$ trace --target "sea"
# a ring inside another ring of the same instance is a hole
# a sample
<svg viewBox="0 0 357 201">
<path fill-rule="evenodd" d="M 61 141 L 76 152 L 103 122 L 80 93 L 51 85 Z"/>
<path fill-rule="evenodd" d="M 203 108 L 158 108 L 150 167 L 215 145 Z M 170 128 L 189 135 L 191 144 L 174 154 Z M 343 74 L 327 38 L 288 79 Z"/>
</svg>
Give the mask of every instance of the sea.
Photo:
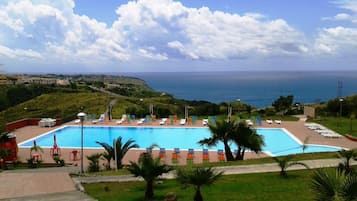
<svg viewBox="0 0 357 201">
<path fill-rule="evenodd" d="M 158 72 L 126 73 L 126 75 L 133 76 L 145 80 L 148 85 L 157 91 L 173 95 L 176 98 L 190 100 L 203 100 L 217 103 L 239 101 L 249 104 L 255 107 L 260 108 L 271 106 L 273 101 L 282 96 L 293 95 L 295 103 L 305 104 L 310 103 L 320 103 L 335 98 L 349 96 L 357 93 L 357 71 L 335 71 L 337 72 L 325 71 L 320 72 L 316 71 L 282 72 L 273 71 L 265 72 L 257 72 Z"/>
</svg>

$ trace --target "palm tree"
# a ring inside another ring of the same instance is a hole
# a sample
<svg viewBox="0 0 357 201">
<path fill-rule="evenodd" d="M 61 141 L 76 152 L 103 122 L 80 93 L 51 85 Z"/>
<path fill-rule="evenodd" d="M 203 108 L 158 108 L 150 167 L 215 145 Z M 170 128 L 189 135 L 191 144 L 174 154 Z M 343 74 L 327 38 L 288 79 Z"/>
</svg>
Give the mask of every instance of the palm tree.
<svg viewBox="0 0 357 201">
<path fill-rule="evenodd" d="M 237 154 L 235 159 L 238 160 L 243 160 L 246 149 L 250 149 L 256 153 L 262 151 L 262 146 L 264 145 L 264 141 L 263 136 L 260 135 L 256 133 L 256 130 L 252 129 L 244 122 L 240 122 L 237 126 L 234 127 L 232 138 L 235 143 L 236 143 L 238 147 Z"/>
<path fill-rule="evenodd" d="M 229 145 L 229 141 L 231 141 L 232 137 L 232 131 L 235 125 L 234 122 L 226 121 L 217 121 L 215 125 L 212 124 L 208 124 L 209 129 L 211 132 L 211 137 L 199 141 L 198 143 L 202 145 L 214 146 L 215 145 L 220 141 L 222 141 L 224 145 L 225 153 L 227 161 L 233 161 L 234 159 L 231 149 Z"/>
<path fill-rule="evenodd" d="M 350 150 L 342 150 L 338 151 L 338 154 L 340 158 L 344 158 L 346 160 L 342 163 L 339 163 L 338 170 L 340 171 L 344 171 L 349 174 L 350 173 L 354 170 L 353 169 L 350 164 L 351 159 L 357 159 L 357 151 L 356 149 L 352 149 Z"/>
<path fill-rule="evenodd" d="M 131 139 L 130 139 L 126 142 L 123 144 L 121 135 L 117 139 L 113 140 L 113 147 L 103 142 L 95 142 L 101 145 L 106 151 L 108 156 L 104 157 L 108 160 L 108 164 L 110 168 L 110 161 L 111 159 L 115 159 L 116 161 L 116 166 L 119 170 L 120 169 L 123 167 L 122 162 L 122 160 L 127 152 L 131 149 L 134 148 L 139 148 L 139 146 L 138 144 L 134 144 L 135 141 Z"/>
<path fill-rule="evenodd" d="M 88 172 L 98 172 L 100 170 L 99 161 L 99 160 L 102 155 L 101 153 L 96 153 L 89 156 L 86 156 L 89 161 Z"/>
<path fill-rule="evenodd" d="M 357 200 L 357 190 L 356 192 L 357 184 L 357 174 L 344 174 L 338 171 L 329 169 L 320 169 L 315 171 L 312 178 L 312 188 L 316 196 L 315 201 L 353 201 Z"/>
<path fill-rule="evenodd" d="M 194 201 L 203 201 L 203 198 L 201 192 L 201 187 L 205 185 L 209 186 L 213 184 L 223 173 L 224 172 L 216 172 L 210 167 L 208 168 L 198 167 L 192 171 L 188 172 L 186 172 L 182 170 L 178 170 L 177 175 L 177 180 L 186 188 L 189 184 L 190 185 L 194 186 L 195 190 Z"/>
<path fill-rule="evenodd" d="M 159 176 L 172 170 L 173 170 L 173 168 L 165 164 L 161 164 L 160 162 L 160 158 L 153 159 L 151 155 L 152 154 L 144 153 L 140 156 L 138 163 L 132 162 L 131 160 L 128 170 L 136 177 L 141 176 L 146 182 L 145 200 L 151 200 L 154 196 L 154 191 L 153 186 L 154 182 L 157 178 Z"/>
<path fill-rule="evenodd" d="M 290 161 L 293 159 L 294 155 L 286 155 L 288 156 L 278 157 L 273 157 L 273 159 L 277 162 L 279 167 L 281 168 L 280 172 L 280 176 L 286 177 L 287 175 L 287 171 L 286 173 L 287 168 L 288 168 L 295 165 L 301 165 L 309 169 L 309 167 L 305 164 L 301 162 L 294 161 Z"/>
<path fill-rule="evenodd" d="M 111 164 L 111 159 L 114 159 L 115 152 L 113 147 L 107 144 L 108 143 L 100 142 L 96 141 L 96 143 L 101 145 L 105 150 L 106 152 L 101 155 L 107 160 L 107 164 L 106 167 L 109 171 L 111 169 L 110 162 Z M 114 139 L 113 144 L 115 144 L 115 140 Z"/>
</svg>

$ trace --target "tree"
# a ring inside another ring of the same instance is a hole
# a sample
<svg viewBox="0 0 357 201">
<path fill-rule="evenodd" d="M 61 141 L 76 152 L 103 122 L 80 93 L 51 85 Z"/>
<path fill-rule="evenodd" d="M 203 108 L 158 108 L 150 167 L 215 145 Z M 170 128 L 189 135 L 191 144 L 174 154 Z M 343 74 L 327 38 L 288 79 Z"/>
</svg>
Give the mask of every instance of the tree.
<svg viewBox="0 0 357 201">
<path fill-rule="evenodd" d="M 312 190 L 314 191 L 315 199 L 317 201 L 353 201 L 357 200 L 357 174 L 351 174 L 347 175 L 335 170 L 329 169 L 320 169 L 315 171 L 312 177 Z"/>
<path fill-rule="evenodd" d="M 102 155 L 101 153 L 96 153 L 89 156 L 86 156 L 89 161 L 88 172 L 98 172 L 100 170 L 99 161 L 99 160 Z"/>
<path fill-rule="evenodd" d="M 262 135 L 257 134 L 255 130 L 250 128 L 245 122 L 240 122 L 239 124 L 234 127 L 232 137 L 233 140 L 236 144 L 238 148 L 237 153 L 235 160 L 243 160 L 246 149 L 250 149 L 256 153 L 262 151 L 262 147 L 264 144 L 264 140 Z"/>
<path fill-rule="evenodd" d="M 154 185 L 153 187 L 154 182 L 157 178 L 159 176 L 172 170 L 173 170 L 173 168 L 165 164 L 161 164 L 160 162 L 160 158 L 153 159 L 151 155 L 152 154 L 144 153 L 140 156 L 138 163 L 136 163 L 131 161 L 128 170 L 136 177 L 140 176 L 144 179 L 146 183 L 145 198 L 147 200 L 151 200 L 154 196 Z"/>
<path fill-rule="evenodd" d="M 301 162 L 294 161 L 290 161 L 293 159 L 294 155 L 286 155 L 288 156 L 278 157 L 273 157 L 273 159 L 277 162 L 279 167 L 281 168 L 280 172 L 280 176 L 286 177 L 287 175 L 287 171 L 286 173 L 287 168 L 288 168 L 295 165 L 301 165 L 307 168 L 310 168 L 307 165 Z"/>
<path fill-rule="evenodd" d="M 235 160 L 228 142 L 232 140 L 232 132 L 235 125 L 234 122 L 225 121 L 221 120 L 222 121 L 217 121 L 215 125 L 211 124 L 208 125 L 209 129 L 211 133 L 211 137 L 199 141 L 200 144 L 203 145 L 213 146 L 217 144 L 220 141 L 222 141 L 224 145 L 225 153 L 227 161 L 231 161 Z"/>
<path fill-rule="evenodd" d="M 177 180 L 184 186 L 182 187 L 186 187 L 190 185 L 194 186 L 195 190 L 194 201 L 203 201 L 203 198 L 201 192 L 201 187 L 206 185 L 207 186 L 211 185 L 219 178 L 220 178 L 223 173 L 224 172 L 218 172 L 214 171 L 211 167 L 208 168 L 198 167 L 191 171 L 187 171 L 179 170 L 177 172 Z"/>
<path fill-rule="evenodd" d="M 279 112 L 283 112 L 285 114 L 290 107 L 292 106 L 294 97 L 291 95 L 287 96 L 281 96 L 276 100 L 272 103 L 272 105 L 278 113 Z"/>
<path fill-rule="evenodd" d="M 122 162 L 122 160 L 127 152 L 131 149 L 134 148 L 139 148 L 139 146 L 138 144 L 134 144 L 135 141 L 131 139 L 130 139 L 126 142 L 123 144 L 121 135 L 117 139 L 113 140 L 113 147 L 103 142 L 99 142 L 97 141 L 96 143 L 100 144 L 105 150 L 107 153 L 105 157 L 106 158 L 108 162 L 108 166 L 110 167 L 110 161 L 111 159 L 115 159 L 116 161 L 116 166 L 119 170 L 120 169 L 123 167 Z M 115 149 L 116 147 L 116 151 Z"/>
<path fill-rule="evenodd" d="M 357 150 L 355 149 L 351 149 L 353 150 L 342 150 L 338 151 L 338 153 L 339 157 L 344 159 L 345 161 L 343 163 L 339 163 L 338 168 L 338 169 L 340 172 L 344 172 L 348 174 L 352 172 L 353 170 L 353 169 L 350 164 L 351 159 L 353 159 L 357 160 Z"/>
</svg>

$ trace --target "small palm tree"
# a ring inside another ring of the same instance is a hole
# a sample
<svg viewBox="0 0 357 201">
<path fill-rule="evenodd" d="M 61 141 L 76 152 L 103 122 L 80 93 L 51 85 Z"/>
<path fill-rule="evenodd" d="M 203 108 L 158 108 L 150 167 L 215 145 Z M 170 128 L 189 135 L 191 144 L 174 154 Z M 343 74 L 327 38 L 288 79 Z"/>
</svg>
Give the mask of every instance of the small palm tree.
<svg viewBox="0 0 357 201">
<path fill-rule="evenodd" d="M 320 169 L 315 171 L 312 178 L 312 189 L 314 192 L 316 201 L 353 201 L 357 200 L 357 174 L 344 174 L 339 171 L 328 169 Z"/>
<path fill-rule="evenodd" d="M 154 189 L 153 185 L 155 180 L 161 175 L 165 173 L 167 173 L 173 169 L 172 167 L 165 164 L 161 164 L 160 162 L 160 158 L 153 159 L 151 154 L 145 153 L 143 153 L 140 157 L 138 163 L 136 163 L 131 161 L 128 170 L 136 177 L 137 177 L 141 176 L 146 182 L 145 199 L 147 200 L 151 200 L 154 196 Z"/>
<path fill-rule="evenodd" d="M 223 173 L 224 172 L 218 172 L 214 171 L 211 167 L 208 168 L 198 167 L 192 171 L 188 172 L 186 172 L 182 170 L 178 170 L 177 175 L 177 180 L 185 187 L 189 186 L 190 185 L 194 186 L 195 190 L 194 201 L 203 201 L 203 198 L 201 192 L 201 187 L 205 185 L 209 186 L 213 184 L 218 178 L 220 178 Z"/>
<path fill-rule="evenodd" d="M 116 166 L 119 170 L 120 169 L 124 166 L 122 164 L 122 160 L 127 152 L 131 149 L 134 148 L 139 148 L 139 145 L 134 143 L 135 141 L 131 139 L 130 139 L 126 142 L 123 144 L 121 135 L 118 138 L 113 141 L 113 146 L 108 145 L 107 143 L 101 142 L 95 142 L 99 144 L 106 150 L 107 154 L 105 157 L 108 162 L 108 166 L 110 169 L 110 163 L 111 159 L 115 159 L 116 161 Z"/>
<path fill-rule="evenodd" d="M 98 172 L 100 169 L 99 163 L 100 157 L 103 155 L 100 153 L 96 153 L 89 156 L 86 156 L 89 161 L 88 172 Z"/>
<path fill-rule="evenodd" d="M 200 140 L 198 143 L 202 145 L 214 146 L 215 145 L 220 141 L 222 141 L 224 145 L 225 153 L 227 161 L 231 161 L 235 160 L 233 154 L 229 145 L 229 141 L 233 140 L 232 139 L 232 132 L 235 125 L 235 123 L 234 122 L 226 121 L 217 121 L 216 124 L 208 124 L 209 129 L 211 133 L 211 137 Z"/>
<path fill-rule="evenodd" d="M 295 165 L 301 165 L 309 169 L 309 168 L 305 163 L 294 161 L 290 161 L 293 159 L 294 155 L 286 155 L 288 156 L 278 157 L 273 157 L 273 159 L 277 162 L 279 167 L 281 168 L 280 173 L 281 176 L 286 177 L 287 175 L 287 171 L 286 173 L 287 168 L 288 168 Z"/>
<path fill-rule="evenodd" d="M 339 157 L 344 159 L 344 161 L 343 163 L 339 163 L 338 170 L 342 172 L 343 171 L 347 173 L 348 174 L 352 172 L 353 170 L 353 169 L 350 164 L 351 159 L 357 159 L 357 150 L 355 149 L 351 149 L 353 150 L 342 150 L 338 151 L 338 153 Z"/>
</svg>

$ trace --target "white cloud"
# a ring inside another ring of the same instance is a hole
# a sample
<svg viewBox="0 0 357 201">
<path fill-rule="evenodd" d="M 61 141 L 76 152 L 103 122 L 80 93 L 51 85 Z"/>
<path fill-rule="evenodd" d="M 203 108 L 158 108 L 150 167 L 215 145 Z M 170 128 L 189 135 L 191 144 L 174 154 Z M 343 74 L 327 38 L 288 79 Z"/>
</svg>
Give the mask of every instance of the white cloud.
<svg viewBox="0 0 357 201">
<path fill-rule="evenodd" d="M 235 14 L 230 14 L 218 11 L 212 11 L 205 7 L 197 9 L 184 7 L 181 3 L 168 0 L 139 0 L 122 6 L 117 9 L 118 19 L 114 24 L 114 29 L 124 33 L 129 47 L 139 50 L 143 47 L 149 46 L 153 46 L 162 51 L 160 54 L 167 54 L 169 58 L 179 58 L 186 57 L 192 59 L 225 59 L 238 58 L 257 55 L 267 56 L 272 54 L 291 55 L 297 55 L 307 51 L 303 35 L 291 27 L 283 19 L 271 20 L 272 21 L 265 20 L 263 15 L 256 13 L 252 13 L 242 16 Z"/>
<path fill-rule="evenodd" d="M 103 65 L 124 62 L 130 63 L 150 61 L 156 62 L 167 61 L 185 61 L 189 60 L 202 61 L 244 61 L 250 61 L 263 60 L 272 56 L 277 57 L 307 57 L 319 54 L 342 54 L 350 51 L 356 52 L 357 45 L 354 40 L 357 32 L 355 28 L 338 27 L 321 29 L 316 38 L 308 42 L 303 33 L 292 27 L 285 19 L 271 19 L 260 13 L 231 14 L 220 11 L 213 11 L 206 7 L 198 8 L 189 8 L 177 1 L 169 0 L 144 0 L 130 1 L 115 10 L 118 17 L 111 26 L 87 16 L 74 13 L 74 0 L 11 0 L 6 3 L 0 3 L 0 58 L 7 58 L 36 61 L 40 63 L 83 64 L 89 66 Z M 336 21 L 347 20 L 352 21 L 356 20 L 357 6 L 357 0 L 351 1 L 335 1 L 334 3 L 348 11 L 339 13 L 327 19 Z"/>
<path fill-rule="evenodd" d="M 336 27 L 334 28 L 327 28 L 320 31 L 315 43 L 315 47 L 318 52 L 318 53 L 339 54 L 348 54 L 346 55 L 352 54 L 356 55 L 357 45 L 357 40 L 356 42 L 357 34 L 357 29 L 353 28 L 340 27 Z"/>
</svg>

